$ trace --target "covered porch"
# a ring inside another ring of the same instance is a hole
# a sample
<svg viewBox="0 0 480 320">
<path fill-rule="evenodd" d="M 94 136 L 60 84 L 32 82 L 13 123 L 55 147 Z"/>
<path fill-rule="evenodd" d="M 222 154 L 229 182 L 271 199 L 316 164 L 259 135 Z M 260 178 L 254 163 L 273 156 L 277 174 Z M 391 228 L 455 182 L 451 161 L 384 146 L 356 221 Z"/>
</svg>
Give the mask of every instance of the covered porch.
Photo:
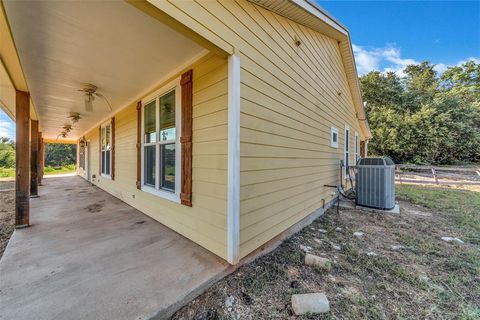
<svg viewBox="0 0 480 320">
<path fill-rule="evenodd" d="M 237 262 L 238 234 L 227 240 L 227 173 L 233 166 L 227 163 L 228 107 L 228 85 L 239 87 L 241 83 L 229 80 L 233 49 L 229 46 L 219 47 L 178 20 L 145 1 L 83 2 L 32 2 L 2 1 L 1 5 L 2 41 L 7 44 L 0 48 L 2 93 L 0 105 L 16 122 L 16 228 L 37 228 L 33 222 L 35 211 L 29 212 L 36 200 L 30 198 L 43 195 L 38 189 L 42 176 L 42 147 L 45 142 L 78 144 L 77 175 L 233 264 Z M 236 75 L 241 71 L 237 62 Z M 227 241 L 237 244 L 227 246 Z"/>
<path fill-rule="evenodd" d="M 130 319 L 164 318 L 169 315 L 185 301 L 193 297 L 227 272 L 228 264 L 210 252 L 79 177 L 71 176 L 45 179 L 39 193 L 40 197 L 31 200 L 31 228 L 16 230 L 10 241 L 0 264 L 0 319 L 6 319 Z"/>
</svg>

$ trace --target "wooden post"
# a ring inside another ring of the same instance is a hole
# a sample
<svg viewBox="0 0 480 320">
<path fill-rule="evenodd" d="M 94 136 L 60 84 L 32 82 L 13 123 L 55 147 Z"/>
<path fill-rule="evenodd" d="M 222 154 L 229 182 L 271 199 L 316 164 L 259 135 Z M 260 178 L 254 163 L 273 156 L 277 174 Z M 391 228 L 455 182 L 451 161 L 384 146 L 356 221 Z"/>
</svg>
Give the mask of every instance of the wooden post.
<svg viewBox="0 0 480 320">
<path fill-rule="evenodd" d="M 37 177 L 38 185 L 41 186 L 42 174 L 42 161 L 43 147 L 43 143 L 42 132 L 39 132 L 38 137 L 38 147 L 37 166 Z"/>
<path fill-rule="evenodd" d="M 42 180 L 44 175 L 45 159 L 45 143 L 43 138 L 42 137 L 41 146 L 41 164 L 40 168 L 41 172 L 41 178 Z"/>
<path fill-rule="evenodd" d="M 30 139 L 30 146 L 31 152 L 30 156 L 31 156 L 30 160 L 31 164 L 30 169 L 31 167 L 30 178 L 30 197 L 38 197 L 38 161 L 39 147 L 38 149 L 39 144 L 38 138 L 39 134 L 38 129 L 38 120 L 31 120 L 31 125 L 30 132 L 31 130 Z"/>
<path fill-rule="evenodd" d="M 16 94 L 16 181 L 15 216 L 15 224 L 16 228 L 23 228 L 29 226 L 29 218 L 30 174 L 30 96 L 28 92 L 18 91 L 17 89 Z"/>
</svg>

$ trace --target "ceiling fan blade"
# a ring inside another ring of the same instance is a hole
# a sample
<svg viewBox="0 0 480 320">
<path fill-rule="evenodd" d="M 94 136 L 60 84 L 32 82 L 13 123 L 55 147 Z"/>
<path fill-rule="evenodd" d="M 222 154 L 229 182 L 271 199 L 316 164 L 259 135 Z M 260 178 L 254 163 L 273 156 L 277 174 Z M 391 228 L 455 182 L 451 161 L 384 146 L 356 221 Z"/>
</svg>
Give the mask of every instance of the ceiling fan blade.
<svg viewBox="0 0 480 320">
<path fill-rule="evenodd" d="M 93 112 L 93 104 L 92 100 L 85 100 L 85 111 L 88 112 Z"/>
</svg>

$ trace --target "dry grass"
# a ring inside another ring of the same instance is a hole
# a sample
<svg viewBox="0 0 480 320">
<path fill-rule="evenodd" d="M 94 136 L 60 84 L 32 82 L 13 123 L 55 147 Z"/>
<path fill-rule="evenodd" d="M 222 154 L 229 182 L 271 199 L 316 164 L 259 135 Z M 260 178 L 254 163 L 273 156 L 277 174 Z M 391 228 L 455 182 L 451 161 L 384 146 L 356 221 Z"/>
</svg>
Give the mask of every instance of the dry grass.
<svg viewBox="0 0 480 320">
<path fill-rule="evenodd" d="M 1 258 L 10 238 L 11 234 L 12 234 L 14 229 L 15 201 L 15 193 L 12 189 L 14 188 L 14 182 L 10 181 L 0 181 L 0 258 Z"/>
<path fill-rule="evenodd" d="M 430 319 L 480 319 L 480 247 L 475 234 L 480 213 L 480 194 L 466 191 L 401 186 L 399 190 L 400 198 L 408 201 L 401 201 L 402 211 L 400 215 L 383 215 L 352 210 L 340 210 L 339 214 L 331 210 L 269 254 L 241 268 L 215 285 L 209 290 L 174 315 L 173 319 Z M 291 311 L 290 300 L 292 293 L 325 292 L 330 300 L 331 312 L 324 315 L 296 317 Z M 333 270 L 329 273 L 304 266 L 304 252 L 300 250 L 300 245 L 312 247 L 312 253 L 330 258 L 333 262 Z M 443 236 L 456 236 L 468 242 L 462 245 L 445 242 L 439 239 Z M 233 297 L 233 304 L 229 307 L 225 303 L 228 297 Z M 352 236 L 356 230 L 365 233 L 362 237 Z M 375 252 L 378 256 L 368 256 L 367 252 Z M 335 250 L 332 245 L 341 246 L 341 250 Z M 328 233 L 322 233 L 318 229 L 325 229 Z M 392 246 L 403 246 L 393 250 Z"/>
</svg>

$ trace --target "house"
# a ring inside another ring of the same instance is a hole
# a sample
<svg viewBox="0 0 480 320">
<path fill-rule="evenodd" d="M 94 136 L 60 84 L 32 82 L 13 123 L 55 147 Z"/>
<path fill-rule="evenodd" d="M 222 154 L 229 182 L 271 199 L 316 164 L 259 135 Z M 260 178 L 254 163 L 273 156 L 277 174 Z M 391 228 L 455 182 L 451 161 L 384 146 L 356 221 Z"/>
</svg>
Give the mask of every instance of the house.
<svg viewBox="0 0 480 320">
<path fill-rule="evenodd" d="M 363 106 L 348 30 L 321 8 L 307 0 L 246 0 L 224 1 L 127 0 L 98 2 L 3 1 L 1 52 L 2 106 L 17 122 L 17 227 L 28 225 L 28 194 L 34 193 L 41 175 L 42 144 L 46 142 L 78 143 L 78 175 L 234 265 L 267 243 L 321 213 L 336 200 L 335 186 L 340 183 L 340 159 L 352 165 L 365 152 L 370 133 Z"/>
</svg>

